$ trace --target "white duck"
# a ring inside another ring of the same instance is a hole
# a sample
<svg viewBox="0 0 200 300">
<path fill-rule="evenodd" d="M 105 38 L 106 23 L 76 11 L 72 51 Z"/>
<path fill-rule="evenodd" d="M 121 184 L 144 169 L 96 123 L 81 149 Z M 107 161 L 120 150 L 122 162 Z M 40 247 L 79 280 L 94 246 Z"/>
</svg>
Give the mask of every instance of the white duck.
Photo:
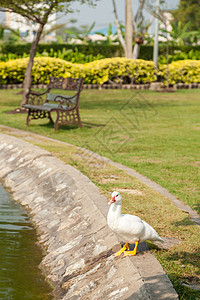
<svg viewBox="0 0 200 300">
<path fill-rule="evenodd" d="M 121 214 L 122 198 L 119 192 L 113 191 L 111 199 L 109 203 L 110 205 L 109 211 L 107 217 L 107 222 L 110 229 L 116 233 L 125 243 L 125 244 L 121 250 L 115 253 L 115 256 L 119 256 L 124 252 L 124 256 L 132 255 L 130 256 L 136 255 L 137 250 L 139 242 L 142 242 L 146 240 L 157 241 L 165 242 L 159 236 L 155 230 L 147 223 L 136 216 L 128 214 Z M 134 244 L 135 242 L 135 247 L 133 251 L 124 251 L 129 249 L 129 244 Z"/>
</svg>

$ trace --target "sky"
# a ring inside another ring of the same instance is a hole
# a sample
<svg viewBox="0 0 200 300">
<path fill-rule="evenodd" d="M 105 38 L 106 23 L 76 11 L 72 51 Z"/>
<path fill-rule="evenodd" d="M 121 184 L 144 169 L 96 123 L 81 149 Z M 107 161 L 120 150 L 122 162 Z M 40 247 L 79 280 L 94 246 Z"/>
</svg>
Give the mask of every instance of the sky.
<svg viewBox="0 0 200 300">
<path fill-rule="evenodd" d="M 73 8 L 78 9 L 80 11 L 73 14 L 70 14 L 59 19 L 58 23 L 64 23 L 70 20 L 71 19 L 77 19 L 77 23 L 73 24 L 77 27 L 83 25 L 92 25 L 93 22 L 95 22 L 95 26 L 93 30 L 97 30 L 108 26 L 109 22 L 110 23 L 114 25 L 115 19 L 113 11 L 112 0 L 99 0 L 95 8 L 89 7 L 87 4 L 81 5 L 77 3 L 72 6 Z M 118 16 L 121 23 L 124 24 L 125 20 L 125 0 L 116 0 L 116 4 L 117 8 Z M 166 9 L 176 9 L 179 3 L 179 0 L 166 0 L 167 6 L 166 4 Z M 138 0 L 132 0 L 132 5 L 133 13 L 134 15 L 134 8 L 137 9 L 138 4 Z M 146 17 L 147 19 L 148 15 L 146 12 Z"/>
<path fill-rule="evenodd" d="M 113 26 L 115 23 L 115 18 L 113 10 L 112 0 L 100 0 L 96 2 L 98 4 L 94 7 L 91 7 L 85 4 L 81 5 L 77 0 L 72 6 L 75 10 L 79 10 L 79 12 L 72 13 L 65 15 L 59 17 L 57 23 L 64 23 L 69 24 L 69 19 L 75 19 L 78 21 L 73 26 L 79 27 L 82 25 L 86 25 L 91 26 L 95 21 L 95 26 L 91 31 L 97 31 L 108 26 L 111 23 Z M 116 0 L 117 11 L 120 23 L 125 24 L 125 0 Z M 180 0 L 166 0 L 166 9 L 175 9 L 178 5 Z M 132 0 L 132 5 L 133 15 L 136 11 L 138 6 L 138 0 Z M 4 22 L 5 18 L 4 14 L 0 13 L 0 22 Z M 148 13 L 144 13 L 144 17 L 148 19 Z M 153 2 L 153 0 L 149 0 L 149 2 Z"/>
</svg>

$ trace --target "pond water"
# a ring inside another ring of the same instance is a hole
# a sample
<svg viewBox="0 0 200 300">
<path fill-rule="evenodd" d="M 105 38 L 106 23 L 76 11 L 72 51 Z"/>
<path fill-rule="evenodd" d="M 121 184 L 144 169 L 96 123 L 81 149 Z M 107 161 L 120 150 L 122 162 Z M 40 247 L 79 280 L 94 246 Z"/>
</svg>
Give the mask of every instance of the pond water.
<svg viewBox="0 0 200 300">
<path fill-rule="evenodd" d="M 9 194 L 4 189 L 0 182 L 0 300 L 24 300 L 34 299 L 32 300 L 41 299 L 54 299 L 50 294 L 52 290 L 49 284 L 45 280 L 38 266 L 40 264 L 43 255 L 40 247 L 36 245 L 37 237 L 36 231 L 30 222 L 28 215 L 21 205 L 12 200 Z"/>
</svg>

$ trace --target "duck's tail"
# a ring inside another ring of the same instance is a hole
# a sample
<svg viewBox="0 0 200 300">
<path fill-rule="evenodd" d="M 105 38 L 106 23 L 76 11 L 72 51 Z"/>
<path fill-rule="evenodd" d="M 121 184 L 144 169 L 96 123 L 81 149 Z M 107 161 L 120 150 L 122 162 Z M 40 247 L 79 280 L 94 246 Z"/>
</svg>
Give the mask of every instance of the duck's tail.
<svg viewBox="0 0 200 300">
<path fill-rule="evenodd" d="M 165 242 L 159 235 L 157 238 L 157 241 L 159 241 L 163 243 L 165 243 Z"/>
</svg>

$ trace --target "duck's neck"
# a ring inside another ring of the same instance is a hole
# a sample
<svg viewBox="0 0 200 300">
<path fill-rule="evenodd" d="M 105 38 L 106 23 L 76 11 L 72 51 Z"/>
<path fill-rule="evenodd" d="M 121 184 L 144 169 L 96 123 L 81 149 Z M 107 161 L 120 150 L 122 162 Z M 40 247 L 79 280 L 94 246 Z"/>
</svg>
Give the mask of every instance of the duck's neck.
<svg viewBox="0 0 200 300">
<path fill-rule="evenodd" d="M 111 204 L 109 211 L 109 215 L 115 218 L 116 219 L 120 218 L 121 216 L 121 209 L 122 205 L 121 204 L 117 204 L 113 203 L 114 204 Z"/>
</svg>

